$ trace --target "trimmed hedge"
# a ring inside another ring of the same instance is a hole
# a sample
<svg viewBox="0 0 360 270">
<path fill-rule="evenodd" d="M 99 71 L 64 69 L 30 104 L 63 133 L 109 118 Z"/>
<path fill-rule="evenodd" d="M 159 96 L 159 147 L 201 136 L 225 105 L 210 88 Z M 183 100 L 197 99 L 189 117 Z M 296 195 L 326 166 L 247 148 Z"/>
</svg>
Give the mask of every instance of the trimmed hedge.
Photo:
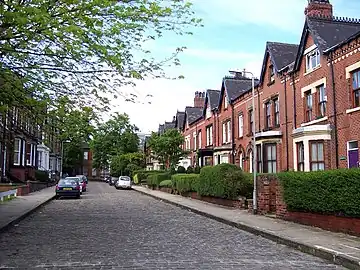
<svg viewBox="0 0 360 270">
<path fill-rule="evenodd" d="M 199 182 L 198 186 L 198 190 L 199 195 L 204 196 L 209 196 L 222 198 L 227 199 L 236 199 L 239 195 L 247 197 L 250 197 L 253 186 L 251 182 L 251 176 L 241 171 L 236 165 L 230 164 L 218 164 L 220 165 L 204 167 L 201 169 Z"/>
<path fill-rule="evenodd" d="M 159 186 L 161 187 L 172 188 L 172 181 L 170 180 L 165 180 L 161 182 L 160 182 Z"/>
<path fill-rule="evenodd" d="M 353 169 L 345 169 L 310 172 L 286 172 L 278 174 L 283 190 L 284 200 L 289 211 L 312 212 L 322 214 L 328 214 L 355 217 L 360 217 L 360 169 L 357 168 Z"/>
<path fill-rule="evenodd" d="M 35 179 L 38 181 L 42 182 L 46 182 L 50 181 L 49 174 L 47 171 L 35 170 Z"/>
<path fill-rule="evenodd" d="M 173 189 L 175 189 L 181 194 L 183 194 L 188 192 L 197 191 L 199 180 L 199 175 L 197 174 L 179 174 L 175 175 L 172 175 L 171 180 Z"/>
<path fill-rule="evenodd" d="M 153 173 L 155 174 L 151 174 L 148 176 L 147 183 L 149 187 L 159 187 L 161 182 L 165 180 L 167 180 L 171 178 L 170 173 Z"/>
</svg>

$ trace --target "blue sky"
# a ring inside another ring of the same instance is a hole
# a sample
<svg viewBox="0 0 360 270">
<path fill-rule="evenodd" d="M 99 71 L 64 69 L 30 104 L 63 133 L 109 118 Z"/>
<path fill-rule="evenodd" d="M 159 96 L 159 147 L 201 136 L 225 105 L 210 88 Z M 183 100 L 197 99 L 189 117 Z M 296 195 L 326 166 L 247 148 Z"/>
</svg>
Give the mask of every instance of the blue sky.
<svg viewBox="0 0 360 270">
<path fill-rule="evenodd" d="M 170 55 L 177 47 L 186 46 L 187 48 L 179 57 L 182 66 L 165 68 L 165 72 L 171 76 L 184 75 L 186 79 L 178 80 L 147 80 L 139 82 L 135 88 L 125 87 L 122 91 L 127 93 L 131 92 L 144 97 L 148 94 L 154 95 L 150 103 L 127 103 L 119 99 L 113 102 L 114 107 L 113 111 L 125 112 L 129 114 L 132 121 L 144 132 L 155 131 L 160 123 L 171 120 L 178 110 L 183 111 L 185 107 L 193 105 L 194 92 L 209 89 L 219 89 L 223 78 L 230 69 L 246 69 L 259 76 L 265 48 L 266 41 L 275 41 L 289 43 L 299 43 L 304 21 L 304 9 L 307 4 L 307 0 L 254 0 L 250 1 L 244 0 L 192 0 L 197 17 L 203 18 L 204 27 L 193 30 L 194 36 L 177 36 L 171 33 L 166 34 L 163 38 L 153 41 L 146 45 L 153 53 L 156 58 L 162 59 Z M 332 0 L 335 16 L 350 17 L 356 17 L 360 7 L 360 0 Z"/>
</svg>

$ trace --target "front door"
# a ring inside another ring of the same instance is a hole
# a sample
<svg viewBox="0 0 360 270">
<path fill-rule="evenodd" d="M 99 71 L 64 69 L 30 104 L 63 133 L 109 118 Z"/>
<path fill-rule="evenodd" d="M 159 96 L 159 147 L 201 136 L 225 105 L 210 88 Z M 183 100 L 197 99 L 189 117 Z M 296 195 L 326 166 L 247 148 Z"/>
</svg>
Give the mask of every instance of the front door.
<svg viewBox="0 0 360 270">
<path fill-rule="evenodd" d="M 355 150 L 349 150 L 348 153 L 349 168 L 359 167 L 358 166 L 359 158 L 359 154 L 358 149 L 353 149 Z"/>
</svg>

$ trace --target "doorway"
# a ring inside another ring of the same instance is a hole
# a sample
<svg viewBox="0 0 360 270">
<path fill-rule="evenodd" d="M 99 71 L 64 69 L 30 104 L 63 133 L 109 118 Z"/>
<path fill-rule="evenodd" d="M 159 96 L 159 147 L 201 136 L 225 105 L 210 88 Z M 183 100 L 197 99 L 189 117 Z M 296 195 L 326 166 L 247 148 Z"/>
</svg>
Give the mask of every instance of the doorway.
<svg viewBox="0 0 360 270">
<path fill-rule="evenodd" d="M 360 166 L 359 165 L 359 156 L 358 141 L 349 141 L 348 144 L 348 168 L 352 168 Z"/>
</svg>

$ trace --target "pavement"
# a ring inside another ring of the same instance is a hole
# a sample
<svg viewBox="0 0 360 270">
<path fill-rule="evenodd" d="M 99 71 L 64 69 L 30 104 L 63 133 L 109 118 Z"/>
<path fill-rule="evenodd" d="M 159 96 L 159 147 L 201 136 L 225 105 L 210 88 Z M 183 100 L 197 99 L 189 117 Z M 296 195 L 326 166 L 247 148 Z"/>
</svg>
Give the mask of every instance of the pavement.
<svg viewBox="0 0 360 270">
<path fill-rule="evenodd" d="M 328 260 L 351 269 L 360 269 L 360 238 L 341 233 L 336 233 L 327 231 L 317 228 L 259 215 L 253 215 L 244 210 L 239 210 L 215 205 L 197 200 L 150 189 L 140 186 L 133 186 L 134 190 L 172 204 L 192 211 L 196 213 L 216 220 L 266 238 L 302 251 Z"/>
<path fill-rule="evenodd" d="M 147 196 L 133 190 L 117 190 L 105 183 L 90 182 L 88 191 L 83 194 L 81 200 L 71 199 L 52 200 L 0 234 L 0 269 L 60 269 L 64 270 L 75 269 L 182 269 L 248 269 L 285 270 L 298 269 L 302 270 L 337 269 L 345 269 L 326 260 L 316 257 L 223 223 Z"/>
</svg>

